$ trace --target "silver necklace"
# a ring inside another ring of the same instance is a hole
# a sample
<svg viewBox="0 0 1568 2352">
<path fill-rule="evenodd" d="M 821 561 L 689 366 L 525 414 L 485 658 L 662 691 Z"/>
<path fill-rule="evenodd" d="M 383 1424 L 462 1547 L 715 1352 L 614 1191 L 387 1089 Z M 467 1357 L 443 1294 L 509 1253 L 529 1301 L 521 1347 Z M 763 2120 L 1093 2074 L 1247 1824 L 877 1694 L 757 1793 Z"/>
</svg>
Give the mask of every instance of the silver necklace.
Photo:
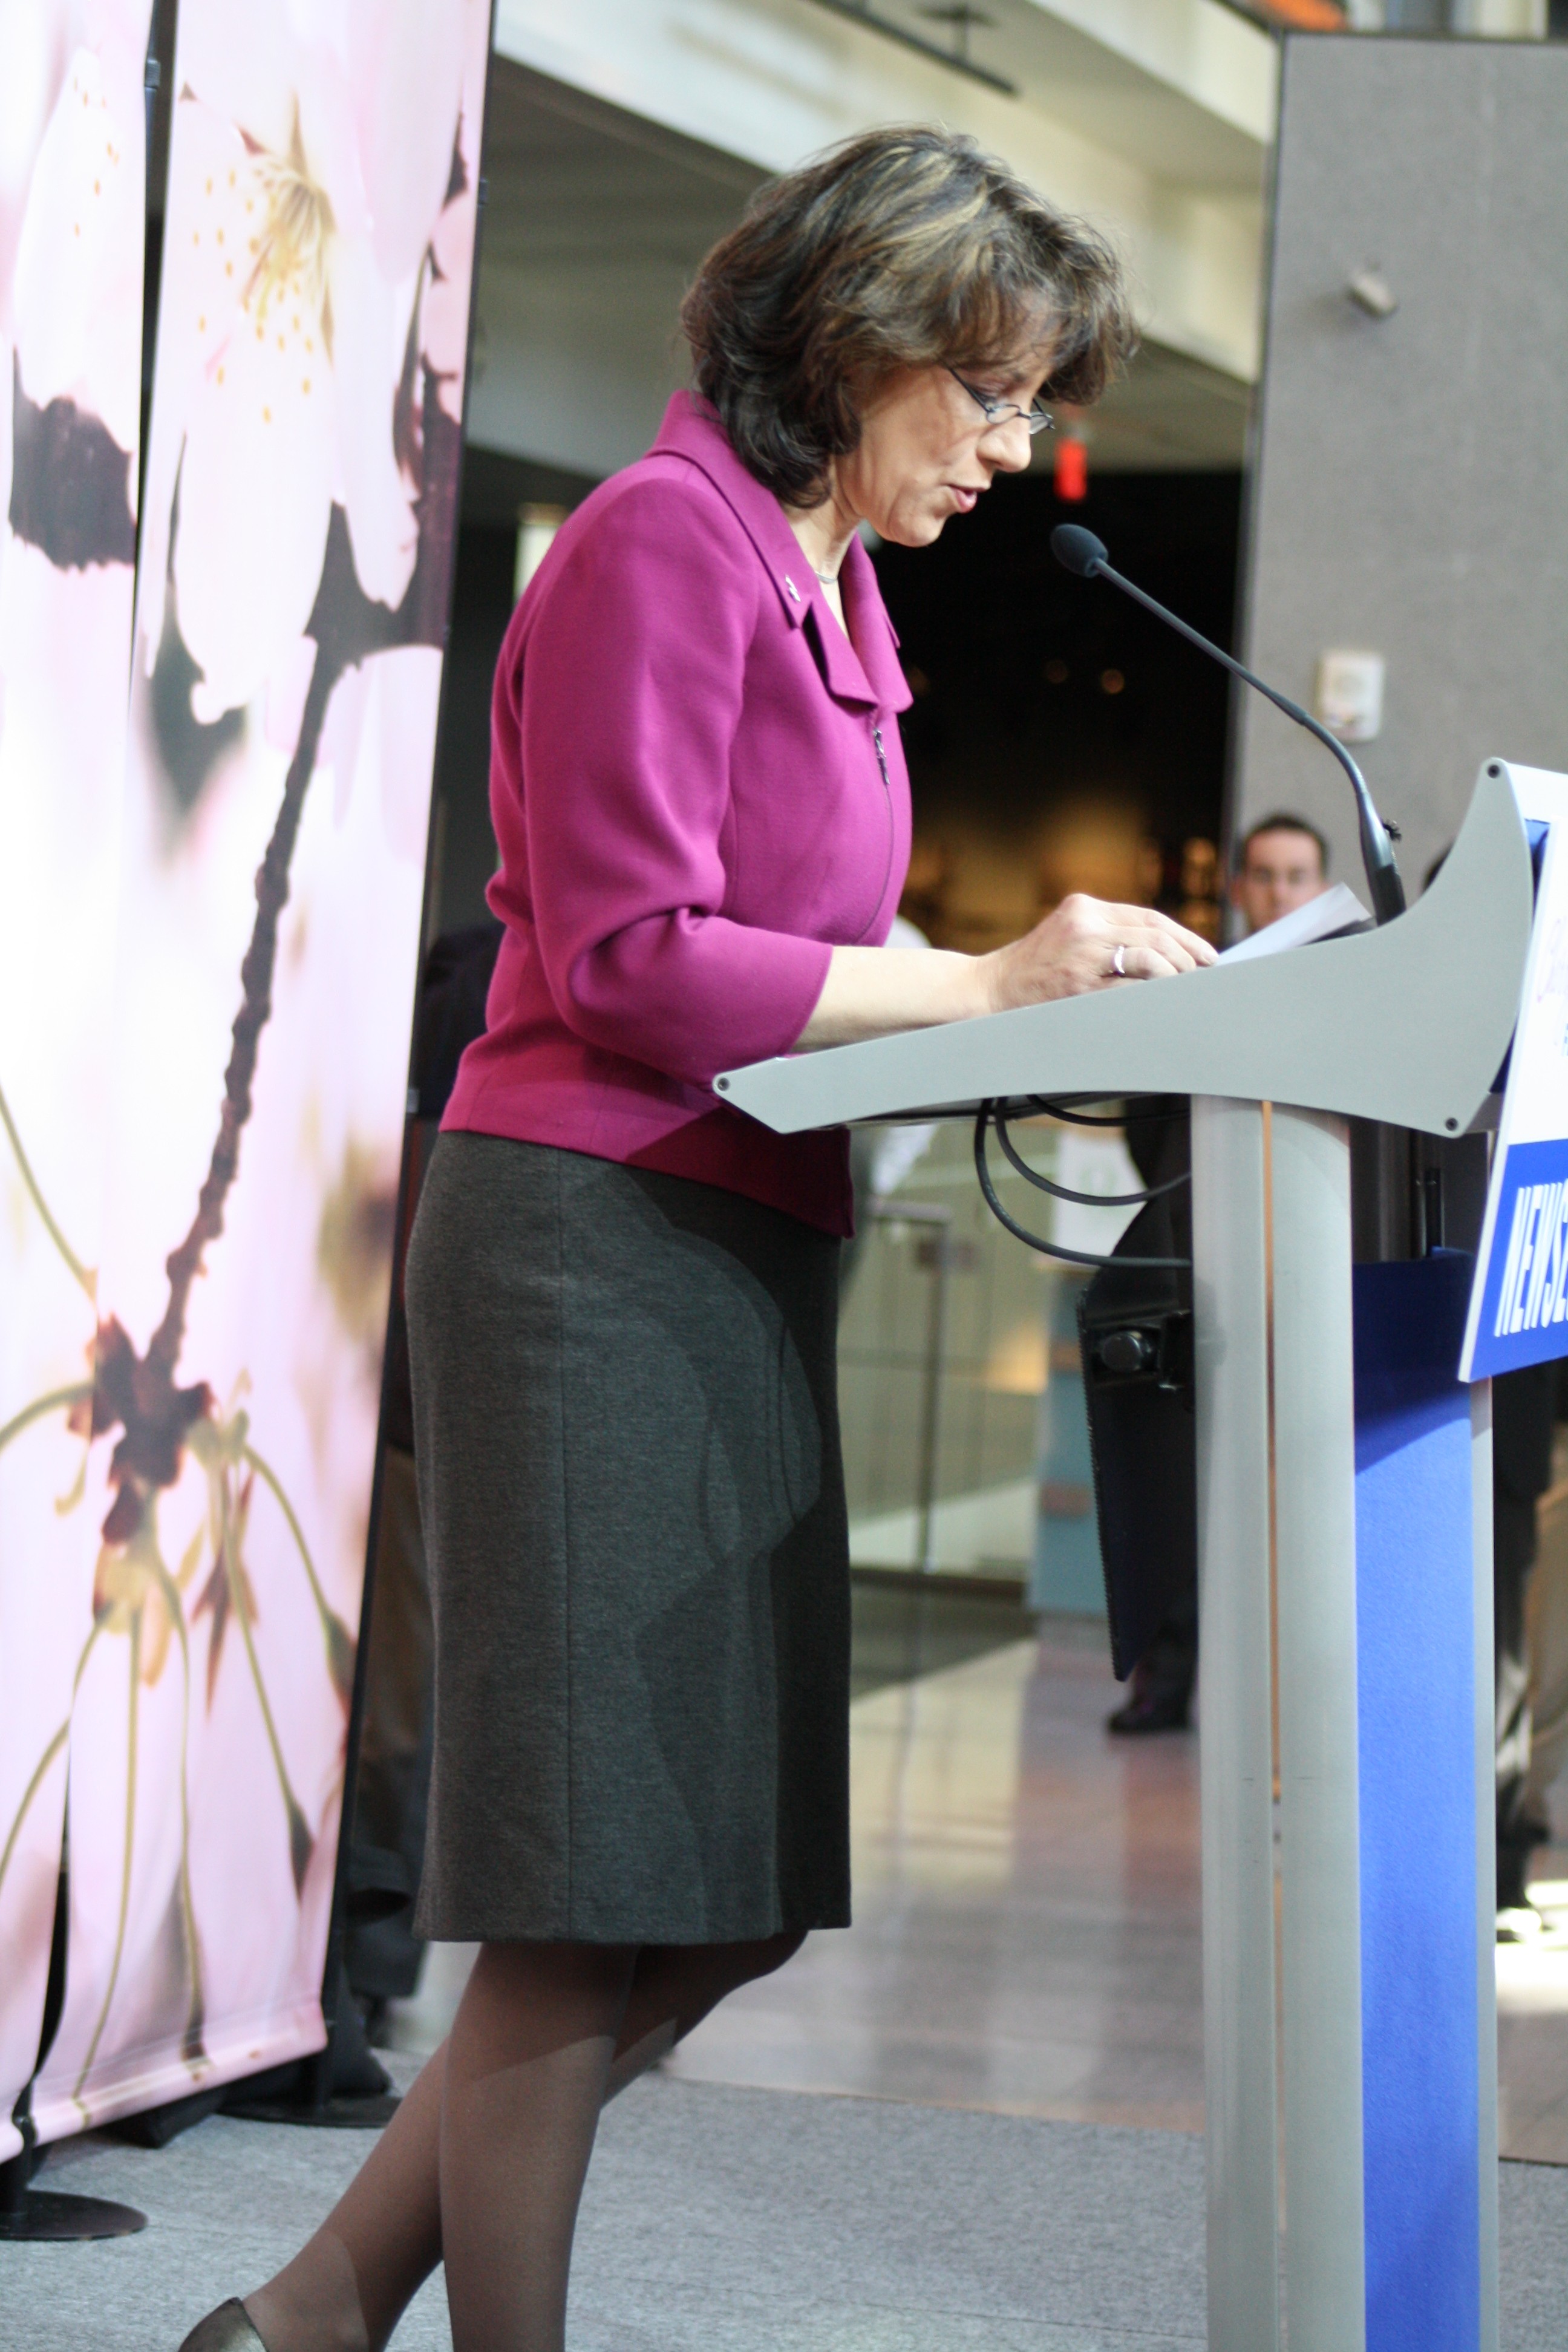
<svg viewBox="0 0 1568 2352">
<path fill-rule="evenodd" d="M 822 572 L 812 566 L 814 575 L 824 586 L 833 586 L 838 583 L 838 573 L 835 572 Z"/>
</svg>

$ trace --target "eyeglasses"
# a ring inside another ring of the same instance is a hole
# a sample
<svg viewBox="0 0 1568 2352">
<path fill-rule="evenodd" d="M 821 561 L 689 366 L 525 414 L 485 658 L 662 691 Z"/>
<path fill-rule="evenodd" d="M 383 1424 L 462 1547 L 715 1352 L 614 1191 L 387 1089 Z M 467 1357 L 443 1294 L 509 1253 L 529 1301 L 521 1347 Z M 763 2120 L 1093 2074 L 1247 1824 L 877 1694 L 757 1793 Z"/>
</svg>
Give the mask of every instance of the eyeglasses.
<svg viewBox="0 0 1568 2352">
<path fill-rule="evenodd" d="M 996 399 L 981 391 L 951 367 L 946 370 L 983 413 L 986 431 L 1007 424 L 1021 417 L 1031 437 L 1055 429 L 1056 420 L 1048 412 L 1036 404 L 1026 409 L 1017 403 Z"/>
</svg>

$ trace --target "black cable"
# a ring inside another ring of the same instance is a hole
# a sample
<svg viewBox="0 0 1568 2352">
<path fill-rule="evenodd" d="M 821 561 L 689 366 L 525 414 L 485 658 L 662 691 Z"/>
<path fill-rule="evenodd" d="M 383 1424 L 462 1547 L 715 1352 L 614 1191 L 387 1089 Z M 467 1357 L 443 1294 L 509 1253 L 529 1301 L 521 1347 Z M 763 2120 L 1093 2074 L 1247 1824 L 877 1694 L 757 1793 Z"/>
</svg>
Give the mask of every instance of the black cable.
<svg viewBox="0 0 1568 2352">
<path fill-rule="evenodd" d="M 1185 1171 L 1162 1184 L 1123 1195 L 1079 1192 L 1059 1184 L 1031 1168 L 1014 1146 L 1008 1129 L 1008 1114 L 997 1110 L 993 1116 L 998 1139 L 1012 1167 L 1031 1185 L 1054 1197 L 1087 1206 L 1141 1206 L 1190 1181 L 1190 1171 Z"/>
<path fill-rule="evenodd" d="M 986 1133 L 994 1118 L 999 1119 L 995 1097 L 980 1103 L 973 1135 L 973 1155 L 979 1186 L 991 1212 L 1007 1231 L 1040 1254 L 1071 1264 L 1100 1268 L 1112 1265 L 1130 1267 L 1190 1268 L 1191 1261 L 1186 1258 L 1112 1256 L 1077 1252 L 1061 1247 L 1028 1232 L 1014 1220 L 1002 1204 L 993 1182 L 986 1155 Z M 1104 1205 L 1099 1195 L 1095 1204 Z"/>
<path fill-rule="evenodd" d="M 1172 1116 L 1169 1112 L 1156 1108 L 1144 1110 L 1126 1110 L 1114 1114 L 1095 1114 L 1079 1111 L 1054 1099 L 1039 1096 L 1018 1098 L 1028 1104 L 1033 1110 L 1068 1123 L 1093 1127 L 1121 1128 L 1134 1121 L 1161 1120 Z M 1075 1097 L 1079 1100 L 1105 1099 L 1101 1097 Z"/>
</svg>

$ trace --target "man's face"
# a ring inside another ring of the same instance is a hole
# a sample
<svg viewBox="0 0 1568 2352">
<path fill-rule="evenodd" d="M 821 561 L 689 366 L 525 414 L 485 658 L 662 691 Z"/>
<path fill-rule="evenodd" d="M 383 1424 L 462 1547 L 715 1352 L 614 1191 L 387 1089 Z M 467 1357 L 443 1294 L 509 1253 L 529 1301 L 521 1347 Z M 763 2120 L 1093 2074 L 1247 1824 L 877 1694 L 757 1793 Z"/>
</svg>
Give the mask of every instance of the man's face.
<svg viewBox="0 0 1568 2352">
<path fill-rule="evenodd" d="M 1233 884 L 1233 897 L 1252 932 L 1259 930 L 1321 893 L 1327 887 L 1318 844 L 1310 835 L 1282 828 L 1256 835 L 1248 845 L 1245 865 Z"/>
</svg>

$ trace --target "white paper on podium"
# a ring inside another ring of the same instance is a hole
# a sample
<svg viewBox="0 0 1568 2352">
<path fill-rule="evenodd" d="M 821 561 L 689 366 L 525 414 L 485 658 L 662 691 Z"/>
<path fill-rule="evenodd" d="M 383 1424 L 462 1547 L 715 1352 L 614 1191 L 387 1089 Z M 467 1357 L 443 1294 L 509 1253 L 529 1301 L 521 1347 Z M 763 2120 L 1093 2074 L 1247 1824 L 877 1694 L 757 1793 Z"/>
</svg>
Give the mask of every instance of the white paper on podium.
<svg viewBox="0 0 1568 2352">
<path fill-rule="evenodd" d="M 1223 963 L 1238 962 L 1294 949 L 1373 921 L 1370 913 L 1348 885 L 1339 883 L 1226 950 L 1216 960 Z"/>
</svg>

